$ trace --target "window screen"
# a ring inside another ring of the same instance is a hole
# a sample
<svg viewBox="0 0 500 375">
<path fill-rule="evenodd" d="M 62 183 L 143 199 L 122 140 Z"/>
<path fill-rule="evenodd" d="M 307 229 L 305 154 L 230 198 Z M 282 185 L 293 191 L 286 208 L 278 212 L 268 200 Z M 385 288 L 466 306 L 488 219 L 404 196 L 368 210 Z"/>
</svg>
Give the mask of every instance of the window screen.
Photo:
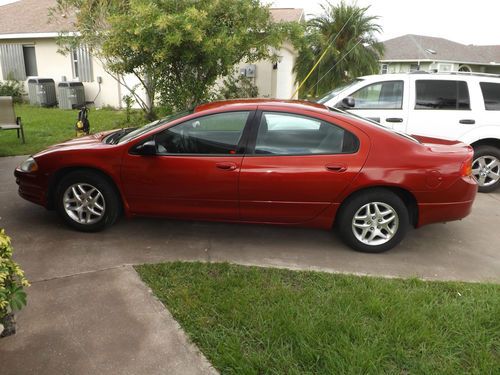
<svg viewBox="0 0 500 375">
<path fill-rule="evenodd" d="M 470 110 L 470 101 L 468 88 L 466 81 L 442 80 L 416 80 L 416 102 L 415 109 L 449 110 Z"/>
<path fill-rule="evenodd" d="M 500 110 L 500 83 L 481 82 L 480 85 L 482 92 L 483 97 L 486 110 L 496 110 L 494 111 Z"/>
<path fill-rule="evenodd" d="M 255 154 L 280 155 L 301 155 L 353 153 L 357 151 L 359 146 L 359 142 L 353 134 L 340 127 L 312 118 L 293 114 L 272 112 L 263 112 L 257 135 L 255 150 Z"/>
<path fill-rule="evenodd" d="M 26 80 L 26 73 L 23 48 L 22 44 L 0 44 L 0 63 L 2 71 L 2 75 L 4 80 L 12 79 L 15 80 Z"/>
</svg>

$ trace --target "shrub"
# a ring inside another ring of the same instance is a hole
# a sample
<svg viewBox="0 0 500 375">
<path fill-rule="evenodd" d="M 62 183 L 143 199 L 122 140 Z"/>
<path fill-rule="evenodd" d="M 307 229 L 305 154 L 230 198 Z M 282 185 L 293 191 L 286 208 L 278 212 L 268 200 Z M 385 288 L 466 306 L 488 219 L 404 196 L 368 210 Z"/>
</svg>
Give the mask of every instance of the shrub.
<svg viewBox="0 0 500 375">
<path fill-rule="evenodd" d="M 8 81 L 0 82 L 0 96 L 12 96 L 14 102 L 18 102 L 19 103 L 23 101 L 23 96 L 25 93 L 23 83 L 15 80 L 6 80 Z"/>
<path fill-rule="evenodd" d="M 253 98 L 258 97 L 259 94 L 257 86 L 254 84 L 253 80 L 249 78 L 244 76 L 230 75 L 223 80 L 222 85 L 219 89 L 217 95 L 219 99 L 226 99 L 249 98 Z"/>
<path fill-rule="evenodd" d="M 13 250 L 10 239 L 6 234 L 4 230 L 0 228 L 0 322 L 15 310 L 19 310 L 26 305 L 26 294 L 24 290 L 29 284 L 18 264 L 12 260 Z"/>
</svg>

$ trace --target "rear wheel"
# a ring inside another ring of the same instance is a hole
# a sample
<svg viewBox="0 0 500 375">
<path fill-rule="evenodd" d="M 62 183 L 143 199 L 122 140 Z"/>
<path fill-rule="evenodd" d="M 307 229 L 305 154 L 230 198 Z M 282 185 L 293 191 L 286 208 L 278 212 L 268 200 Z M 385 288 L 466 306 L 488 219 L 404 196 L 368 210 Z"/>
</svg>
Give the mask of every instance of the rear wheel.
<svg viewBox="0 0 500 375">
<path fill-rule="evenodd" d="M 480 192 L 492 192 L 500 186 L 500 149 L 493 146 L 483 145 L 485 146 L 480 146 L 475 149 L 473 165 L 472 166 L 472 173 L 478 183 Z"/>
<path fill-rule="evenodd" d="M 347 201 L 342 207 L 338 217 L 336 225 L 341 237 L 346 244 L 358 251 L 373 253 L 378 253 L 386 251 L 397 245 L 404 237 L 409 225 L 409 217 L 408 210 L 402 200 L 395 194 L 390 191 L 382 189 L 375 189 L 358 193 Z"/>
<path fill-rule="evenodd" d="M 116 220 L 120 211 L 120 201 L 115 189 L 112 185 L 106 178 L 95 172 L 82 170 L 73 172 L 64 177 L 58 185 L 56 193 L 57 210 L 59 214 L 66 223 L 77 230 L 88 232 L 92 232 L 99 231 L 113 224 Z"/>
</svg>

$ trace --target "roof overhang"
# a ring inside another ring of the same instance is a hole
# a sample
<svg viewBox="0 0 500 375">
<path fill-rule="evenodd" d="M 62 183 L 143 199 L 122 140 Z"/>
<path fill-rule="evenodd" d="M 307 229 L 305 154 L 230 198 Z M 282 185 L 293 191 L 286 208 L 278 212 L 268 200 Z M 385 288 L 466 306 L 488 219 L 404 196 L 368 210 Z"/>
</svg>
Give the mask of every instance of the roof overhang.
<svg viewBox="0 0 500 375">
<path fill-rule="evenodd" d="M 4 34 L 0 34 L 0 40 L 4 40 L 25 39 L 33 39 L 52 38 L 56 38 L 61 34 L 57 32 L 46 32 L 44 33 L 20 33 Z M 64 33 L 65 36 L 75 36 L 79 34 L 75 32 L 67 32 L 69 33 Z"/>
<path fill-rule="evenodd" d="M 500 65 L 500 62 L 491 62 L 487 63 L 481 62 L 474 62 L 458 61 L 448 60 L 434 59 L 430 59 L 426 58 L 422 59 L 414 58 L 416 59 L 383 59 L 379 60 L 379 62 L 384 63 L 397 63 L 420 62 L 425 62 L 450 63 L 465 64 L 470 65 L 474 65 L 495 66 Z"/>
</svg>

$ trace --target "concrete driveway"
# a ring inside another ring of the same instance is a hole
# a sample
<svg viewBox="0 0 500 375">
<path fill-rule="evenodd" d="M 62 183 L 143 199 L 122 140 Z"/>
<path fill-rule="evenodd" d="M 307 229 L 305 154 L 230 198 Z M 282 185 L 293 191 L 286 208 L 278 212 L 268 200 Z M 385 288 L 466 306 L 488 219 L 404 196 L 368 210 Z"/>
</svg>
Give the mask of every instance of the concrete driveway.
<svg viewBox="0 0 500 375">
<path fill-rule="evenodd" d="M 28 291 L 28 306 L 17 315 L 18 334 L 0 340 L 1 375 L 70 373 L 75 374 L 101 373 L 112 374 L 214 374 L 214 370 L 195 346 L 191 344 L 170 314 L 150 293 L 130 265 L 175 260 L 225 261 L 248 265 L 320 270 L 386 276 L 414 276 L 430 279 L 500 282 L 500 193 L 479 196 L 471 216 L 460 222 L 434 225 L 411 231 L 401 245 L 387 253 L 375 255 L 357 253 L 347 248 L 332 233 L 316 230 L 266 226 L 174 221 L 142 218 L 121 221 L 107 231 L 96 234 L 86 234 L 73 231 L 64 226 L 55 214 L 19 198 L 12 172 L 25 157 L 0 158 L 0 224 L 13 239 L 15 258 L 25 270 L 32 284 Z"/>
<path fill-rule="evenodd" d="M 478 195 L 472 214 L 462 221 L 433 225 L 410 231 L 402 244 L 387 253 L 373 255 L 354 252 L 342 244 L 335 234 L 326 231 L 270 226 L 191 222 L 141 218 L 130 220 L 123 219 L 106 231 L 95 234 L 78 233 L 63 225 L 55 213 L 25 201 L 17 196 L 17 188 L 12 174 L 14 169 L 25 157 L 0 158 L 0 227 L 4 227 L 13 239 L 17 260 L 26 271 L 31 280 L 44 280 L 111 268 L 127 264 L 151 263 L 176 260 L 227 261 L 241 264 L 321 270 L 385 276 L 420 277 L 428 279 L 500 282 L 500 192 Z"/>
</svg>

